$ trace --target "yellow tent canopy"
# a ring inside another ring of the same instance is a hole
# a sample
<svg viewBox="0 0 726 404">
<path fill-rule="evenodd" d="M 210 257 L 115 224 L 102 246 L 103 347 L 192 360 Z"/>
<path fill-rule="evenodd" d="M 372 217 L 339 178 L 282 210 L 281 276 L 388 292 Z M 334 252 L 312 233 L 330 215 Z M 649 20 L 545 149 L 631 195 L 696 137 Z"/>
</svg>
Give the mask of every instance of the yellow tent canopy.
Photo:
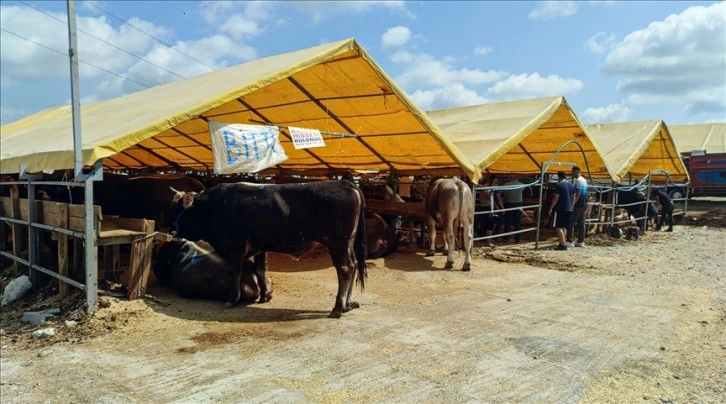
<svg viewBox="0 0 726 404">
<path fill-rule="evenodd" d="M 213 159 L 208 120 L 230 123 L 265 124 L 311 128 L 334 133 L 355 134 L 355 137 L 324 136 L 326 147 L 296 151 L 286 131 L 282 131 L 281 142 L 289 159 L 265 171 L 277 173 L 327 174 L 333 170 L 367 170 L 394 171 L 409 175 L 424 173 L 464 174 L 477 181 L 480 174 L 439 131 L 426 116 L 352 38 L 337 42 L 261 59 L 162 85 L 117 98 L 82 105 L 83 165 L 92 165 L 101 158 L 108 170 L 139 170 L 144 169 L 213 171 Z M 0 173 L 17 173 L 21 164 L 26 164 L 29 172 L 72 168 L 74 159 L 71 107 L 59 107 L 40 112 L 0 128 Z"/>
<path fill-rule="evenodd" d="M 706 150 L 707 153 L 722 153 L 726 152 L 726 123 L 712 123 L 710 124 L 676 125 L 669 126 L 670 132 L 674 142 L 679 152 L 690 152 L 694 150 Z"/>
<path fill-rule="evenodd" d="M 583 147 L 592 178 L 620 180 L 612 177 L 600 153 L 563 97 L 549 97 L 440 110 L 426 112 L 431 119 L 451 141 L 456 147 L 479 171 L 497 174 L 540 174 L 542 163 L 551 160 L 555 152 L 568 141 L 575 140 Z M 578 146 L 571 143 L 558 156 L 555 161 L 575 163 L 587 174 L 585 160 Z"/>
<path fill-rule="evenodd" d="M 603 153 L 603 157 L 616 176 L 623 178 L 628 175 L 636 179 L 643 179 L 653 170 L 662 170 L 668 172 L 673 181 L 688 181 L 687 170 L 680 158 L 669 132 L 668 128 L 662 120 L 641 121 L 618 123 L 585 125 L 589 135 Z"/>
</svg>

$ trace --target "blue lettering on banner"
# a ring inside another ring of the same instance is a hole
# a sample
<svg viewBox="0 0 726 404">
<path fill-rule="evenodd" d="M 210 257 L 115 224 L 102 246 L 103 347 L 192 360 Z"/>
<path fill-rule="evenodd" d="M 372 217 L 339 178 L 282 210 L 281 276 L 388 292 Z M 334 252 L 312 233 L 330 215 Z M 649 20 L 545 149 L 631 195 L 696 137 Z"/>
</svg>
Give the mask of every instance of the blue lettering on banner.
<svg viewBox="0 0 726 404">
<path fill-rule="evenodd" d="M 223 133 L 227 155 L 227 163 L 230 164 L 238 160 L 241 153 L 241 149 L 238 145 L 236 137 L 230 132 L 225 130 Z"/>
<path fill-rule="evenodd" d="M 259 160 L 260 158 L 258 146 L 258 142 L 254 140 L 257 135 L 259 135 L 259 133 L 251 132 L 250 135 L 252 139 L 252 144 L 253 146 L 255 159 Z"/>
<path fill-rule="evenodd" d="M 268 131 L 262 132 L 251 132 L 240 129 L 237 134 L 226 130 L 222 132 L 224 139 L 226 151 L 227 164 L 234 164 L 243 158 L 248 161 L 253 153 L 255 159 L 260 160 L 262 151 L 259 143 L 256 139 L 261 140 L 266 147 L 266 150 L 270 150 L 273 155 L 278 154 L 276 146 L 277 137 Z"/>
</svg>

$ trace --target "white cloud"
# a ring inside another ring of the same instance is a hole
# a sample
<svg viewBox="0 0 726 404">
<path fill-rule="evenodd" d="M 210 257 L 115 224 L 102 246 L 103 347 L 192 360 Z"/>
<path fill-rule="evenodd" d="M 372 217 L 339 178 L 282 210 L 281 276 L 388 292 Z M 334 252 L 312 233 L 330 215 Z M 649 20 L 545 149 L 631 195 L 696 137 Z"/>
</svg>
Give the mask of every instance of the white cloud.
<svg viewBox="0 0 726 404">
<path fill-rule="evenodd" d="M 86 102 L 113 97 L 184 77 L 188 77 L 257 57 L 256 50 L 239 38 L 256 35 L 262 29 L 256 25 L 246 27 L 241 24 L 235 30 L 224 27 L 242 16 L 253 22 L 270 20 L 265 5 L 245 3 L 240 13 L 228 13 L 220 25 L 220 33 L 190 41 L 179 41 L 172 47 L 161 44 L 149 35 L 168 41 L 174 35 L 168 28 L 134 17 L 128 19 L 129 24 L 113 25 L 105 16 L 93 17 L 78 17 L 78 44 L 82 99 Z M 68 48 L 66 14 L 47 12 L 61 22 L 28 7 L 1 6 L 0 21 L 4 30 L 0 32 L 2 44 L 0 48 L 0 73 L 3 102 L 12 104 L 17 109 L 31 104 L 23 89 L 40 87 L 51 80 L 69 78 L 69 60 L 65 54 Z M 216 11 L 238 6 L 226 3 L 212 6 Z M 50 85 L 57 95 L 65 92 L 67 83 L 60 92 L 55 81 Z M 2 117 L 3 122 L 7 121 L 7 116 Z"/>
<path fill-rule="evenodd" d="M 616 42 L 616 38 L 614 34 L 608 34 L 604 32 L 599 32 L 587 39 L 583 44 L 585 49 L 593 53 L 603 53 L 611 49 Z"/>
<path fill-rule="evenodd" d="M 244 60 L 250 60 L 257 57 L 255 49 L 224 35 L 216 35 L 193 41 L 180 41 L 172 48 L 160 45 L 156 46 L 143 57 L 154 65 L 139 61 L 130 66 L 124 75 L 130 79 L 151 86 L 180 79 L 179 76 L 190 77 L 210 71 L 210 67 L 219 68 L 238 62 L 240 58 Z M 113 77 L 102 82 L 96 87 L 96 91 L 111 96 L 139 90 L 138 85 L 117 77 Z M 191 61 L 185 54 L 206 62 L 208 66 Z"/>
<path fill-rule="evenodd" d="M 573 15 L 578 11 L 578 3 L 574 1 L 540 1 L 528 15 L 528 18 L 532 20 L 540 20 L 545 21 L 554 19 L 559 17 L 563 17 Z"/>
<path fill-rule="evenodd" d="M 223 9 L 226 15 L 215 17 L 218 20 L 224 17 L 224 22 L 219 25 L 219 31 L 229 35 L 236 39 L 249 38 L 259 35 L 267 29 L 266 25 L 275 24 L 273 13 L 274 3 L 255 1 L 250 2 L 240 2 L 235 4 L 234 7 L 240 8 L 240 12 L 232 12 L 231 8 Z"/>
<path fill-rule="evenodd" d="M 201 15 L 205 21 L 210 24 L 216 23 L 223 19 L 226 19 L 233 10 L 240 8 L 244 6 L 243 2 L 229 1 L 202 1 L 199 7 Z"/>
<path fill-rule="evenodd" d="M 404 26 L 397 26 L 388 29 L 381 37 L 382 46 L 384 49 L 388 48 L 399 47 L 405 45 L 411 38 L 411 33 L 410 29 Z"/>
<path fill-rule="evenodd" d="M 467 85 L 479 85 L 493 82 L 507 75 L 506 72 L 493 70 L 485 71 L 477 69 L 456 69 L 451 66 L 451 59 L 438 60 L 427 54 L 414 54 L 404 51 L 399 51 L 391 57 L 394 62 L 405 65 L 402 73 L 395 78 L 396 82 L 405 88 L 412 90 L 420 90 L 435 86 L 443 87 L 455 83 L 459 83 Z"/>
<path fill-rule="evenodd" d="M 316 23 L 320 22 L 338 15 L 343 15 L 347 13 L 360 13 L 375 10 L 388 10 L 397 12 L 412 19 L 413 15 L 406 9 L 404 1 L 308 1 L 281 2 L 306 14 Z"/>
<path fill-rule="evenodd" d="M 542 77 L 537 73 L 531 74 L 522 74 L 510 76 L 503 80 L 498 82 L 486 91 L 486 95 L 499 100 L 507 100 L 531 98 L 569 94 L 574 94 L 583 88 L 583 84 L 580 80 L 571 78 L 563 78 L 556 75 L 550 75 L 546 77 Z"/>
<path fill-rule="evenodd" d="M 431 110 L 481 104 L 488 102 L 488 100 L 481 96 L 475 91 L 459 83 L 455 83 L 429 90 L 417 90 L 410 95 L 416 104 L 418 106 L 424 110 Z"/>
<path fill-rule="evenodd" d="M 581 114 L 583 122 L 588 124 L 601 123 L 607 123 L 622 122 L 626 121 L 632 110 L 626 105 L 619 103 L 614 103 L 604 107 L 594 108 L 588 108 Z"/>
<path fill-rule="evenodd" d="M 0 62 L 3 76 L 11 76 L 17 79 L 27 78 L 64 77 L 69 76 L 68 58 L 66 55 L 68 46 L 66 20 L 66 14 L 47 12 L 61 22 L 27 7 L 3 6 L 0 15 L 2 28 L 28 39 L 23 39 L 4 31 L 0 33 L 2 42 L 0 49 Z M 153 41 L 150 37 L 126 25 L 115 29 L 104 16 L 101 17 L 81 17 L 77 18 L 78 28 L 78 52 L 80 60 L 110 71 L 119 71 L 137 59 L 130 54 L 138 55 L 149 49 Z M 154 36 L 163 37 L 170 33 L 167 29 L 137 18 L 131 18 L 128 22 Z M 80 62 L 80 70 L 81 80 L 107 73 Z"/>
<path fill-rule="evenodd" d="M 671 15 L 664 20 L 653 22 L 645 28 L 627 35 L 606 57 L 604 68 L 607 73 L 622 76 L 618 84 L 618 91 L 630 94 L 630 100 L 635 103 L 665 102 L 682 104 L 685 111 L 694 114 L 701 112 L 725 111 L 726 74 L 726 1 L 707 6 L 691 7 L 679 14 Z"/>
<path fill-rule="evenodd" d="M 480 55 L 481 56 L 489 54 L 492 50 L 492 48 L 487 46 L 478 45 L 474 50 L 474 54 L 476 55 Z"/>
</svg>

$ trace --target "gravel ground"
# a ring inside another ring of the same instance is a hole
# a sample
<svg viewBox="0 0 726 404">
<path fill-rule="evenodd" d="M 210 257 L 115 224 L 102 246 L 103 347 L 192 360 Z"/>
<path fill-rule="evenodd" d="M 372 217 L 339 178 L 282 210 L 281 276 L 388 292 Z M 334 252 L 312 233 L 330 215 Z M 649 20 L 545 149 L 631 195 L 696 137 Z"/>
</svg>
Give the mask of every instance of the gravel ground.
<svg viewBox="0 0 726 404">
<path fill-rule="evenodd" d="M 367 290 L 354 292 L 362 307 L 333 320 L 326 317 L 333 305 L 337 282 L 327 255 L 294 262 L 273 254 L 270 265 L 274 293 L 272 302 L 224 310 L 222 302 L 184 300 L 161 288 L 151 288 L 147 299 L 132 302 L 105 297 L 95 316 L 84 318 L 78 296 L 61 303 L 54 297 L 32 296 L 2 311 L 0 329 L 0 400 L 3 404 L 37 402 L 61 403 L 242 402 L 595 402 L 726 402 L 726 230 L 713 221 L 704 226 L 699 221 L 706 211 L 713 217 L 726 208 L 723 201 L 692 203 L 693 212 L 672 233 L 649 232 L 636 241 L 592 235 L 584 248 L 554 252 L 552 236 L 536 251 L 532 243 L 477 249 L 471 272 L 443 270 L 445 256 L 426 257 L 423 250 L 402 248 L 390 257 L 370 261 Z M 61 307 L 62 315 L 38 328 L 17 321 L 25 309 Z M 31 338 L 32 330 L 54 326 L 56 335 L 48 339 Z M 460 268 L 464 258 L 458 255 L 455 268 Z M 68 319 L 78 322 L 74 327 L 64 325 Z"/>
</svg>

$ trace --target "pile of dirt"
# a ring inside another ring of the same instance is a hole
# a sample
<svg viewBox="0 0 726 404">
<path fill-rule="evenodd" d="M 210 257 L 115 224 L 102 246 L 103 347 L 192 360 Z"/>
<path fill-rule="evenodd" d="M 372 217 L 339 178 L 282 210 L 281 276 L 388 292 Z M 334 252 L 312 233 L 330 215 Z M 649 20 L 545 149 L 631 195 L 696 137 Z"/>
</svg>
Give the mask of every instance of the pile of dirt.
<svg viewBox="0 0 726 404">
<path fill-rule="evenodd" d="M 722 208 L 718 208 L 705 212 L 700 212 L 694 215 L 688 215 L 682 223 L 682 224 L 692 226 L 705 226 L 722 228 L 726 228 L 726 209 Z"/>
<path fill-rule="evenodd" d="M 71 288 L 65 298 L 61 298 L 57 289 L 57 282 L 46 283 L 36 291 L 31 291 L 19 300 L 8 306 L 2 308 L 0 327 L 2 334 L 12 342 L 27 347 L 42 347 L 64 342 L 73 344 L 82 343 L 113 331 L 129 323 L 129 318 L 141 316 L 148 308 L 143 301 L 127 302 L 111 297 L 99 297 L 95 316 L 87 316 L 85 308 L 85 292 Z M 28 312 L 38 312 L 58 309 L 58 314 L 47 318 L 43 324 L 35 325 L 23 320 L 23 315 Z M 53 336 L 48 338 L 33 338 L 32 333 L 37 330 L 51 328 L 55 331 Z"/>
</svg>

